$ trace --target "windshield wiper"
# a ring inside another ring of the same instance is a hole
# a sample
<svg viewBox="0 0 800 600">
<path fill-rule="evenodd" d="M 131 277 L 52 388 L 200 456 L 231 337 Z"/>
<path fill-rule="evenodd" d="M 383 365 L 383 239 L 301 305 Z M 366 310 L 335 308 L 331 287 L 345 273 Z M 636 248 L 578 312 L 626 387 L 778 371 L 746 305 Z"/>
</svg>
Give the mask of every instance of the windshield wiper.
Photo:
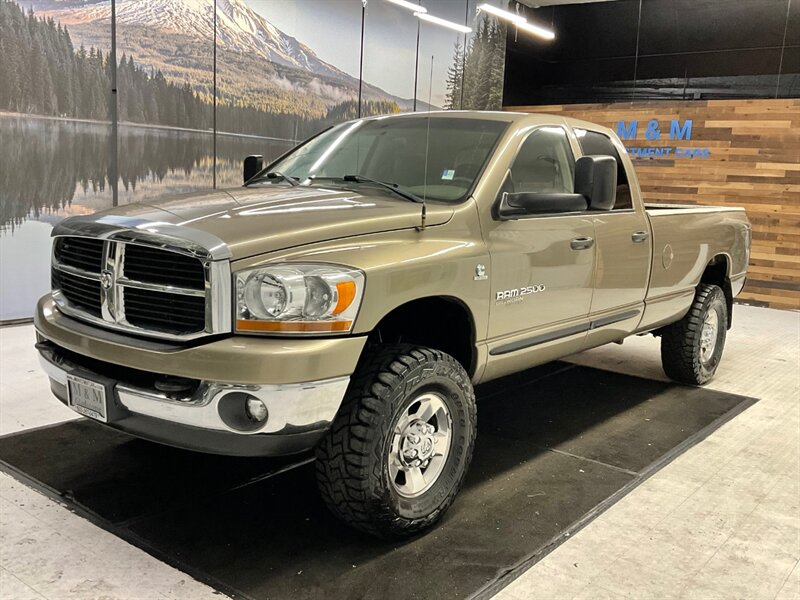
<svg viewBox="0 0 800 600">
<path fill-rule="evenodd" d="M 385 182 L 373 179 L 360 175 L 355 175 L 349 174 L 342 177 L 309 177 L 310 181 L 319 180 L 342 180 L 346 182 L 363 183 L 370 183 L 384 188 L 394 193 L 399 196 L 411 201 L 424 204 L 423 199 L 408 191 L 404 190 L 397 184 Z"/>
<path fill-rule="evenodd" d="M 288 183 L 293 187 L 299 186 L 300 184 L 296 178 L 287 175 L 279 171 L 271 171 L 264 175 L 260 175 L 247 182 L 247 186 L 252 183 L 256 183 L 267 180 L 278 179 L 282 179 Z"/>
<path fill-rule="evenodd" d="M 360 175 L 346 175 L 343 177 L 344 181 L 360 183 L 369 183 L 377 185 L 389 190 L 400 196 L 417 203 L 424 203 L 423 199 L 408 191 L 401 189 L 398 184 L 385 182 L 373 179 Z"/>
</svg>

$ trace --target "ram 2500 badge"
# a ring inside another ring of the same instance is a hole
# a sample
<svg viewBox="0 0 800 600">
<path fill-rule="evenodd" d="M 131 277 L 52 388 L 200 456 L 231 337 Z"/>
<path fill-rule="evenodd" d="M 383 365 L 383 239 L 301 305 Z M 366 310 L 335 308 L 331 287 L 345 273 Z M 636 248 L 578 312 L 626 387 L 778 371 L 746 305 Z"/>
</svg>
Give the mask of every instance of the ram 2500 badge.
<svg viewBox="0 0 800 600">
<path fill-rule="evenodd" d="M 35 318 L 39 351 L 56 397 L 75 410 L 112 428 L 164 444 L 228 455 L 283 455 L 314 450 L 320 492 L 333 513 L 361 530 L 389 538 L 411 535 L 433 524 L 452 503 L 470 463 L 476 434 L 474 385 L 582 350 L 648 332 L 660 337 L 664 370 L 675 381 L 693 385 L 707 383 L 719 365 L 735 297 L 743 288 L 750 249 L 750 226 L 742 209 L 644 204 L 632 164 L 614 132 L 590 123 L 547 115 L 503 113 L 442 112 L 361 119 L 332 127 L 264 167 L 260 156 L 245 159 L 243 187 L 127 206 L 63 221 L 53 231 L 52 292 L 40 300 Z"/>
</svg>

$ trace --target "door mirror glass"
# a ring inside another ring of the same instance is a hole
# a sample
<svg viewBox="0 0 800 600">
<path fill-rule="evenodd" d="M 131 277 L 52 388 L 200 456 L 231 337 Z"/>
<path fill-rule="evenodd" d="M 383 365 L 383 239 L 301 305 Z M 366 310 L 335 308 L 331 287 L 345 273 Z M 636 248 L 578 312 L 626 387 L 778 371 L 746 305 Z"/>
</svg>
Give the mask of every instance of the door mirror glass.
<svg viewBox="0 0 800 600">
<path fill-rule="evenodd" d="M 575 192 L 585 197 L 591 210 L 609 211 L 613 209 L 616 199 L 617 177 L 617 163 L 615 158 L 611 156 L 584 156 L 577 160 L 575 167 Z"/>
<path fill-rule="evenodd" d="M 251 155 L 244 158 L 243 169 L 243 182 L 246 183 L 262 170 L 264 165 L 263 156 L 261 155 Z"/>
</svg>

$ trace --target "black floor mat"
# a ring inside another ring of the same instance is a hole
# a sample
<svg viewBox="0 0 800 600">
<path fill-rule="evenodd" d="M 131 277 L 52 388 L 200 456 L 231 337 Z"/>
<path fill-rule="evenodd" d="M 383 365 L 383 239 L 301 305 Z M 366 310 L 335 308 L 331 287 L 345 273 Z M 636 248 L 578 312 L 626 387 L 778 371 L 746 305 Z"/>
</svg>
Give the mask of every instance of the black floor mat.
<svg viewBox="0 0 800 600">
<path fill-rule="evenodd" d="M 286 472 L 290 461 L 217 457 L 182 451 L 139 441 L 84 419 L 0 438 L 0 466 L 120 536 L 228 594 L 253 598 L 459 598 L 492 593 L 685 449 L 752 404 L 756 400 L 700 388 L 689 388 L 554 362 L 479 388 L 479 428 L 474 460 L 465 487 L 443 521 L 430 533 L 402 544 L 379 541 L 350 530 L 329 516 L 317 495 L 310 463 Z"/>
</svg>

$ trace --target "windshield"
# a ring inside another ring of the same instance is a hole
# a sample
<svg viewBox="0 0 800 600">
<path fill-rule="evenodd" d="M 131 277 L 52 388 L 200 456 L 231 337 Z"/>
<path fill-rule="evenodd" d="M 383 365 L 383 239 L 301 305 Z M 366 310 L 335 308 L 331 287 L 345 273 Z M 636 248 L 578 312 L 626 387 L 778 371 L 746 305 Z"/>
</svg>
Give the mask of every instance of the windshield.
<svg viewBox="0 0 800 600">
<path fill-rule="evenodd" d="M 315 179 L 323 179 L 328 184 L 352 174 L 397 186 L 421 198 L 454 202 L 462 199 L 466 196 L 508 123 L 503 121 L 468 118 L 433 118 L 425 116 L 354 121 L 338 125 L 314 138 L 267 168 L 271 172 L 279 172 L 307 184 Z M 342 184 L 352 185 L 352 180 Z"/>
</svg>

